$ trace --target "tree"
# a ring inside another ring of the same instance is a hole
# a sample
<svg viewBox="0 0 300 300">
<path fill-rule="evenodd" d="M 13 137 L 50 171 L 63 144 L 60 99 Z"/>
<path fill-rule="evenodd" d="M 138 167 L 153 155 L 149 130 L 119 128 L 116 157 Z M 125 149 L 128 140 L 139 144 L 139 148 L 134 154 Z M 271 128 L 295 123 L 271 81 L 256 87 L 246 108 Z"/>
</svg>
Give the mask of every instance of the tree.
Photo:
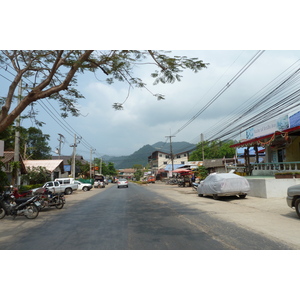
<svg viewBox="0 0 300 300">
<path fill-rule="evenodd" d="M 113 176 L 117 175 L 117 172 L 114 166 L 114 163 L 110 162 L 108 162 L 107 169 L 107 175 Z"/>
<path fill-rule="evenodd" d="M 27 174 L 23 175 L 22 176 L 22 180 L 25 180 L 29 182 L 29 184 L 42 184 L 46 182 L 47 181 L 51 180 L 51 178 L 50 173 L 45 169 L 47 168 L 43 167 L 39 166 L 40 167 L 28 167 L 27 170 Z"/>
<path fill-rule="evenodd" d="M 26 141 L 26 156 L 30 159 L 36 160 L 43 159 L 50 159 L 51 157 L 51 148 L 48 144 L 48 139 L 49 141 L 50 137 L 48 134 L 43 134 L 41 130 L 37 128 L 33 127 L 31 127 L 27 129 L 26 134 L 27 136 Z"/>
<path fill-rule="evenodd" d="M 50 136 L 46 134 L 43 134 L 41 130 L 34 127 L 31 127 L 27 129 L 23 127 L 19 127 L 20 135 L 20 152 L 24 157 L 26 159 L 47 159 L 51 157 L 51 148 L 48 144 L 48 140 L 50 139 Z M 5 151 L 14 151 L 15 143 L 15 126 L 10 125 L 2 132 L 0 132 L 0 140 L 4 140 L 4 147 Z"/>
<path fill-rule="evenodd" d="M 234 157 L 235 153 L 235 149 L 230 147 L 230 145 L 232 145 L 236 143 L 237 142 L 232 141 L 228 141 L 224 142 L 220 141 L 213 141 L 209 142 L 205 141 L 207 142 L 201 142 L 197 144 L 196 150 L 191 153 L 189 160 L 194 161 L 200 160 L 200 162 L 203 158 L 202 149 L 204 149 L 204 158 L 207 159 L 213 159 L 226 157 L 230 157 L 230 158 Z"/>
<path fill-rule="evenodd" d="M 137 169 L 134 173 L 134 176 L 136 181 L 140 181 L 140 180 L 143 175 L 143 173 L 141 169 Z"/>
<path fill-rule="evenodd" d="M 146 50 L 145 51 L 125 50 L 110 50 L 104 51 L 82 50 L 59 51 L 45 50 L 41 51 L 37 50 L 28 51 L 16 50 L 6 50 L 0 52 L 0 65 L 4 70 L 8 70 L 14 76 L 8 89 L 7 96 L 1 101 L 0 122 L 0 132 L 4 131 L 27 107 L 39 100 L 47 98 L 58 101 L 62 112 L 62 117 L 66 117 L 69 113 L 74 116 L 79 116 L 79 111 L 76 106 L 78 98 L 84 98 L 76 88 L 77 74 L 88 71 L 93 72 L 99 71 L 105 76 L 108 83 L 112 83 L 116 80 L 128 82 L 129 87 L 145 87 L 145 83 L 139 78 L 133 76 L 134 67 L 143 63 L 150 63 L 155 65 L 159 69 L 152 72 L 151 75 L 154 79 L 154 84 L 161 83 L 172 83 L 176 81 L 180 81 L 181 75 L 179 74 L 184 69 L 190 69 L 196 72 L 207 67 L 208 64 L 196 58 L 188 58 L 185 56 L 168 57 L 167 52 Z M 14 101 L 17 88 L 20 83 L 25 84 L 24 97 L 18 101 Z M 113 107 L 116 109 L 122 109 L 122 103 L 114 103 Z M 159 93 L 155 95 L 159 100 L 165 97 Z"/>
</svg>

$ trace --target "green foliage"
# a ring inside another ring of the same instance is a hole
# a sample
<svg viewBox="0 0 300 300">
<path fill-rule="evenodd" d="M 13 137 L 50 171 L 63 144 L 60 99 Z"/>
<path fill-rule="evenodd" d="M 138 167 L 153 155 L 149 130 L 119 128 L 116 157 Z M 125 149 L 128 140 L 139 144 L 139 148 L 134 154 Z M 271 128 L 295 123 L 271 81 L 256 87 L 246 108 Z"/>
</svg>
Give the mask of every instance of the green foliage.
<svg viewBox="0 0 300 300">
<path fill-rule="evenodd" d="M 101 173 L 105 176 L 116 176 L 117 174 L 117 172 L 114 166 L 114 163 L 110 162 L 107 163 L 107 164 L 102 160 L 99 158 L 94 158 L 94 165 L 100 167 L 100 163 L 101 165 Z M 100 173 L 100 170 L 99 171 Z"/>
<path fill-rule="evenodd" d="M 197 170 L 196 171 L 196 175 L 200 177 L 201 180 L 202 178 L 202 180 L 206 178 L 208 176 L 208 172 L 206 168 L 203 166 L 199 166 Z"/>
<path fill-rule="evenodd" d="M 137 169 L 134 174 L 134 176 L 136 180 L 136 181 L 140 181 L 140 180 L 143 175 L 143 173 L 141 169 Z"/>
<path fill-rule="evenodd" d="M 0 162 L 0 192 L 4 191 L 4 187 L 9 185 L 8 179 L 6 173 L 3 171 L 1 170 L 4 168 L 4 164 L 1 160 Z"/>
<path fill-rule="evenodd" d="M 143 169 L 143 166 L 140 164 L 134 164 L 133 167 L 135 169 Z"/>
<path fill-rule="evenodd" d="M 197 160 L 201 161 L 203 157 L 202 154 L 202 149 L 204 149 L 204 159 L 214 159 L 226 157 L 229 158 L 234 157 L 235 153 L 235 148 L 232 148 L 229 146 L 235 144 L 235 141 L 228 141 L 224 142 L 220 141 L 213 141 L 211 142 L 201 142 L 197 144 L 196 150 L 191 153 L 189 160 L 194 161 L 192 160 L 197 161 Z"/>
<path fill-rule="evenodd" d="M 26 134 L 27 135 L 26 142 L 27 145 L 26 150 L 26 156 L 33 160 L 46 159 L 50 159 L 51 157 L 51 148 L 48 144 L 49 139 L 50 141 L 50 136 L 46 134 L 43 134 L 41 130 L 37 128 L 33 127 L 31 127 L 27 129 Z"/>
<path fill-rule="evenodd" d="M 43 133 L 40 129 L 33 127 L 27 128 L 21 127 L 19 128 L 20 134 L 20 143 L 19 141 L 20 149 L 20 153 L 24 154 L 26 148 L 25 158 L 30 159 L 47 159 L 51 158 L 51 147 L 47 144 L 51 137 L 48 135 Z M 10 125 L 2 132 L 0 132 L 0 140 L 4 140 L 5 144 L 5 151 L 13 151 L 15 143 L 15 134 L 16 126 Z"/>
<path fill-rule="evenodd" d="M 38 166 L 40 167 L 28 167 L 27 170 L 27 174 L 21 176 L 23 181 L 25 180 L 29 182 L 29 184 L 42 184 L 50 180 L 51 180 L 50 174 L 47 171 L 45 167 Z"/>
</svg>

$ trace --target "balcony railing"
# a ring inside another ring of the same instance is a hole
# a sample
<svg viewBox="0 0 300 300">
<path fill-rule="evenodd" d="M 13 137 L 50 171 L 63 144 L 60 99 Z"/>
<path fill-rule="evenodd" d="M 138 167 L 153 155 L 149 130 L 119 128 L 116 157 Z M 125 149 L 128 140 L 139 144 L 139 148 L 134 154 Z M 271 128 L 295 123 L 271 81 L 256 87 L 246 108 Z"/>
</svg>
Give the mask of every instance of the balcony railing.
<svg viewBox="0 0 300 300">
<path fill-rule="evenodd" d="M 281 162 L 261 163 L 252 163 L 251 166 L 252 171 L 252 175 L 255 175 L 274 176 L 275 173 L 282 172 L 300 172 L 300 161 L 296 161 L 294 162 Z"/>
</svg>

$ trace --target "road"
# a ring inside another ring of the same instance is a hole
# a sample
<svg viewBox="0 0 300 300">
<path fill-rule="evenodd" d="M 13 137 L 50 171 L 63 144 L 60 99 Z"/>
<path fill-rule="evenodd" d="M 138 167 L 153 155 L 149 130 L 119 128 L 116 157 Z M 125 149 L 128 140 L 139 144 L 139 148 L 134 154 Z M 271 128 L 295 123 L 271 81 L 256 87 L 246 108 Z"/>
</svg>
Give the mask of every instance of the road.
<svg viewBox="0 0 300 300">
<path fill-rule="evenodd" d="M 200 198 L 189 188 L 179 188 L 158 184 L 143 186 L 131 183 L 129 188 L 118 188 L 113 183 L 104 189 L 94 189 L 86 193 L 82 192 L 67 196 L 67 204 L 61 211 L 54 208 L 41 211 L 39 216 L 34 220 L 29 220 L 24 217 L 18 217 L 13 220 L 10 216 L 0 220 L 0 250 L 7 250 L 141 250 L 186 250 L 265 249 L 297 249 L 297 239 L 285 240 L 272 234 L 256 228 L 261 216 L 264 222 L 273 221 L 275 215 L 272 211 L 262 216 L 262 212 L 253 209 L 247 200 L 227 199 L 223 201 L 217 201 L 210 198 Z M 298 219 L 290 216 L 289 221 L 299 224 Z M 241 200 L 244 205 L 235 205 Z"/>
</svg>

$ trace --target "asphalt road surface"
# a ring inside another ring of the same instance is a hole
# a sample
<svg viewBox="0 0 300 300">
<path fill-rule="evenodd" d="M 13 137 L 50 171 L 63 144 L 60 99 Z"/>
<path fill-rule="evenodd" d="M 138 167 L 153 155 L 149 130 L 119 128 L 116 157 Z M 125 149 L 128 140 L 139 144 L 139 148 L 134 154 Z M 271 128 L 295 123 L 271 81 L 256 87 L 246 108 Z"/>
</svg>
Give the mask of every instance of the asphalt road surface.
<svg viewBox="0 0 300 300">
<path fill-rule="evenodd" d="M 104 189 L 81 193 L 86 199 L 72 200 L 72 195 L 68 196 L 66 205 L 61 211 L 54 208 L 42 210 L 36 220 L 28 220 L 24 217 L 17 217 L 14 221 L 10 216 L 0 220 L 0 250 L 6 250 L 138 250 L 210 250 L 243 249 L 251 250 L 260 249 L 290 249 L 288 245 L 269 238 L 264 235 L 242 227 L 237 224 L 215 217 L 200 208 L 196 209 L 183 201 L 178 201 L 174 198 L 166 196 L 150 186 L 141 186 L 131 183 L 128 188 L 118 188 L 113 183 Z M 183 198 L 184 194 L 177 193 L 179 200 Z"/>
</svg>

